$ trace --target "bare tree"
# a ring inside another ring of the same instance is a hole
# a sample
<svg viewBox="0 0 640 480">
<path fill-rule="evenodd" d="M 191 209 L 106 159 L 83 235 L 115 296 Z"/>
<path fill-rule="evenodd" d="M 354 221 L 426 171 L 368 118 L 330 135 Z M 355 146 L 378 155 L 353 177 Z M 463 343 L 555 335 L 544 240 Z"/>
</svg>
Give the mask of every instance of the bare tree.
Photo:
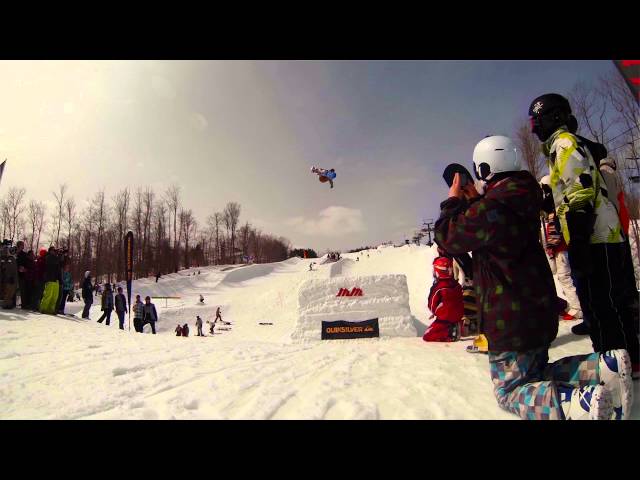
<svg viewBox="0 0 640 480">
<path fill-rule="evenodd" d="M 178 253 L 178 248 L 179 240 L 177 232 L 177 222 L 178 210 L 180 203 L 180 187 L 176 184 L 172 184 L 165 192 L 165 198 L 170 212 L 172 212 L 174 221 L 173 223 L 174 237 L 174 248 L 175 268 L 177 271 Z"/>
<path fill-rule="evenodd" d="M 44 221 L 46 208 L 44 203 L 39 201 L 31 200 L 28 209 L 28 217 L 31 228 L 31 233 L 29 241 L 29 245 L 31 250 L 37 251 L 39 247 L 39 239 L 41 230 L 42 230 Z M 34 247 L 34 240 L 37 241 Z"/>
<path fill-rule="evenodd" d="M 105 200 L 105 193 L 103 189 L 95 194 L 93 201 L 96 231 L 96 264 L 95 268 L 97 277 L 103 273 L 103 265 L 104 261 L 103 254 L 103 246 L 105 238 L 105 232 L 108 221 L 108 212 Z"/>
<path fill-rule="evenodd" d="M 65 203 L 65 207 L 64 212 L 65 216 L 65 220 L 67 227 L 67 247 L 71 253 L 72 250 L 71 240 L 72 234 L 72 227 L 75 221 L 76 217 L 76 203 L 73 197 L 69 197 Z"/>
<path fill-rule="evenodd" d="M 528 119 L 525 119 L 518 124 L 515 136 L 517 145 L 522 153 L 524 168 L 528 170 L 536 179 L 540 179 L 545 168 L 545 162 L 540 143 L 531 131 Z"/>
<path fill-rule="evenodd" d="M 55 221 L 57 225 L 55 233 L 55 244 L 59 246 L 59 239 L 61 227 L 63 219 L 64 203 L 64 199 L 67 189 L 67 185 L 63 183 L 59 187 L 59 192 L 53 192 L 53 195 L 57 203 L 57 211 L 55 217 Z"/>
<path fill-rule="evenodd" d="M 23 200 L 27 190 L 23 188 L 11 187 L 4 202 L 4 209 L 6 209 L 8 222 L 8 233 L 11 240 L 18 238 L 20 233 L 19 228 L 21 225 L 21 219 L 24 209 Z"/>
<path fill-rule="evenodd" d="M 239 220 L 240 212 L 241 208 L 239 203 L 233 202 L 228 202 L 223 212 L 224 216 L 224 221 L 230 240 L 230 248 L 232 260 L 232 263 L 235 263 L 235 235 L 237 227 Z"/>
<path fill-rule="evenodd" d="M 117 243 L 123 242 L 124 236 L 128 227 L 128 216 L 130 197 L 130 192 L 127 187 L 116 194 L 113 200 L 114 204 L 114 210 L 116 215 L 117 227 Z M 123 278 L 124 276 L 123 248 L 116 248 L 116 273 L 118 279 Z"/>
<path fill-rule="evenodd" d="M 607 100 L 606 95 L 601 88 L 578 81 L 569 94 L 569 100 L 574 114 L 578 122 L 578 131 L 604 145 L 608 148 L 609 132 L 616 123 L 612 118 L 612 112 L 610 104 Z"/>
</svg>

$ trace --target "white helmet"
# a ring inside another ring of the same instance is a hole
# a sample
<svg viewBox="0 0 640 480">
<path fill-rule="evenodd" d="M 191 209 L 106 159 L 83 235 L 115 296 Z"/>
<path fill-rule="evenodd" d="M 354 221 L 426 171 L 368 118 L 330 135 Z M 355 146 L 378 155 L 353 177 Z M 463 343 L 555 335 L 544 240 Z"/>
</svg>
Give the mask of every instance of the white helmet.
<svg viewBox="0 0 640 480">
<path fill-rule="evenodd" d="M 478 180 L 490 180 L 495 174 L 503 172 L 517 171 L 521 170 L 520 154 L 515 144 L 509 137 L 497 135 L 487 137 L 480 141 L 474 149 L 473 155 L 473 159 L 475 174 Z"/>
<path fill-rule="evenodd" d="M 549 185 L 550 187 L 550 175 L 546 175 L 542 177 L 539 182 L 542 185 Z"/>
</svg>

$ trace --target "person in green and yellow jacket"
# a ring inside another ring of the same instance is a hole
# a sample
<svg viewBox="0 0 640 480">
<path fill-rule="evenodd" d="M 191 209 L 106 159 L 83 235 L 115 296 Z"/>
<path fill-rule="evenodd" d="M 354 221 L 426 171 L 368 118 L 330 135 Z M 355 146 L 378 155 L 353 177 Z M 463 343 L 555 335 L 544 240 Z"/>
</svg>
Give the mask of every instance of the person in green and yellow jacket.
<svg viewBox="0 0 640 480">
<path fill-rule="evenodd" d="M 585 318 L 589 321 L 589 332 L 595 352 L 601 352 L 614 349 L 626 349 L 631 359 L 635 379 L 640 373 L 640 355 L 638 338 L 635 333 L 633 315 L 623 293 L 629 289 L 624 285 L 628 278 L 625 273 L 627 257 L 624 248 L 626 238 L 614 205 L 607 197 L 606 185 L 599 171 L 589 146 L 589 141 L 571 133 L 576 130 L 567 126 L 575 122 L 568 100 L 559 94 L 552 93 L 540 96 L 533 100 L 529 109 L 532 131 L 541 140 L 544 154 L 548 159 L 550 182 L 557 214 L 563 235 L 569 250 L 569 262 L 576 281 L 576 287 Z"/>
</svg>

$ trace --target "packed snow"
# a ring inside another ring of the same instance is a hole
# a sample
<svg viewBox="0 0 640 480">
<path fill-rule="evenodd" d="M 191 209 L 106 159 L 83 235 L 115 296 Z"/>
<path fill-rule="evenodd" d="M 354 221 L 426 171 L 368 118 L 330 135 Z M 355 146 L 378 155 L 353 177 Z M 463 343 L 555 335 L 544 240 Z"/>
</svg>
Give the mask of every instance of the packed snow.
<svg viewBox="0 0 640 480">
<path fill-rule="evenodd" d="M 428 246 L 412 246 L 377 248 L 357 254 L 343 254 L 343 260 L 319 265 L 317 259 L 294 259 L 267 265 L 205 267 L 163 276 L 156 284 L 155 277 L 134 281 L 134 294 L 151 295 L 159 313 L 158 336 L 119 329 L 115 313 L 109 326 L 95 322 L 100 315 L 99 296 L 91 310 L 91 321 L 73 317 L 51 316 L 13 310 L 0 312 L 0 419 L 517 419 L 499 408 L 493 395 L 487 356 L 464 351 L 470 340 L 443 344 L 427 344 L 420 339 L 429 320 L 425 302 L 431 282 L 431 262 L 436 251 Z M 391 319 L 376 339 L 322 341 L 294 333 L 311 328 L 306 313 L 345 314 L 359 308 Z M 571 322 L 561 322 L 559 334 L 550 351 L 551 360 L 591 351 L 590 339 L 570 334 Z M 196 338 L 195 317 L 211 322 L 219 305 L 227 325 L 216 325 L 215 334 Z M 356 276 L 365 297 L 333 298 L 339 287 L 350 288 Z M 372 289 L 381 311 L 373 303 L 340 307 L 336 300 L 361 302 Z M 190 337 L 175 337 L 176 324 L 190 324 Z M 81 302 L 68 303 L 67 311 L 80 314 Z M 640 409 L 636 403 L 631 418 L 640 419 Z M 640 397 L 640 383 L 635 383 L 635 397 Z M 384 283 L 377 292 L 373 278 Z M 323 302 L 317 292 L 332 296 Z M 300 295 L 307 288 L 308 296 Z"/>
</svg>

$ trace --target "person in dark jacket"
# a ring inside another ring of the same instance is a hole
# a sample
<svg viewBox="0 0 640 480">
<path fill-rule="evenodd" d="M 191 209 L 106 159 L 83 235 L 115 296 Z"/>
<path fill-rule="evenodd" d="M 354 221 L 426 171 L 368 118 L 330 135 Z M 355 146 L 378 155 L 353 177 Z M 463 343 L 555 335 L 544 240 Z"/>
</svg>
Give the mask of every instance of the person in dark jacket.
<svg viewBox="0 0 640 480">
<path fill-rule="evenodd" d="M 143 307 L 143 325 L 148 323 L 151 325 L 152 333 L 156 335 L 155 324 L 158 320 L 157 312 L 154 304 L 150 302 L 150 297 L 146 295 L 145 299 L 145 303 Z"/>
<path fill-rule="evenodd" d="M 177 326 L 175 330 L 174 331 L 176 332 L 176 336 L 182 336 L 182 328 L 178 323 Z"/>
<path fill-rule="evenodd" d="M 82 316 L 85 319 L 89 319 L 89 311 L 91 306 L 93 302 L 93 288 L 91 282 L 90 271 L 86 271 L 84 275 L 84 279 L 81 287 L 82 291 L 82 298 L 84 302 L 84 306 Z"/>
<path fill-rule="evenodd" d="M 30 307 L 31 283 L 29 280 L 29 271 L 32 267 L 28 254 L 24 250 L 24 241 L 20 241 L 16 243 L 17 257 L 16 259 L 18 272 L 18 279 L 21 301 L 21 308 L 25 310 Z"/>
<path fill-rule="evenodd" d="M 204 336 L 202 331 L 203 323 L 201 317 L 197 316 L 196 321 L 197 332 L 197 336 Z"/>
<path fill-rule="evenodd" d="M 124 317 L 127 310 L 127 306 L 125 294 L 124 296 L 122 287 L 117 287 L 117 294 L 115 298 L 115 308 L 119 321 L 119 328 L 124 331 Z"/>
<path fill-rule="evenodd" d="M 101 311 L 104 312 L 98 320 L 98 323 L 102 323 L 102 321 L 106 319 L 106 325 L 109 326 L 110 324 L 110 316 L 113 310 L 114 306 L 114 298 L 110 283 L 105 283 L 105 290 L 102 295 L 101 304 Z"/>
<path fill-rule="evenodd" d="M 473 255 L 473 277 L 478 297 L 481 329 L 488 339 L 489 361 L 495 396 L 500 406 L 524 419 L 601 419 L 628 418 L 631 405 L 631 392 L 630 364 L 628 378 L 620 375 L 623 359 L 619 351 L 575 356 L 548 363 L 548 350 L 558 331 L 558 321 L 554 281 L 539 238 L 539 213 L 542 207 L 542 192 L 536 180 L 529 172 L 521 170 L 519 152 L 512 140 L 503 136 L 490 136 L 478 143 L 474 149 L 473 160 L 476 178 L 486 186 L 484 196 L 480 198 L 472 184 L 462 185 L 462 178 L 457 173 L 449 193 L 449 198 L 441 204 L 441 215 L 435 225 L 436 243 L 453 256 L 471 251 Z"/>
<path fill-rule="evenodd" d="M 39 310 L 40 302 L 42 298 L 44 288 L 46 264 L 45 266 L 47 252 L 45 249 L 41 249 L 34 263 L 34 272 L 33 279 L 34 285 L 33 294 L 31 298 L 32 302 L 32 310 L 36 311 Z"/>
<path fill-rule="evenodd" d="M 143 314 L 144 304 L 140 299 L 140 295 L 136 295 L 135 303 L 132 308 L 134 314 L 134 318 L 133 322 L 135 331 L 139 333 L 143 333 Z"/>
<path fill-rule="evenodd" d="M 182 327 L 182 336 L 184 337 L 188 337 L 189 335 L 189 329 L 188 324 L 185 323 Z"/>
</svg>

